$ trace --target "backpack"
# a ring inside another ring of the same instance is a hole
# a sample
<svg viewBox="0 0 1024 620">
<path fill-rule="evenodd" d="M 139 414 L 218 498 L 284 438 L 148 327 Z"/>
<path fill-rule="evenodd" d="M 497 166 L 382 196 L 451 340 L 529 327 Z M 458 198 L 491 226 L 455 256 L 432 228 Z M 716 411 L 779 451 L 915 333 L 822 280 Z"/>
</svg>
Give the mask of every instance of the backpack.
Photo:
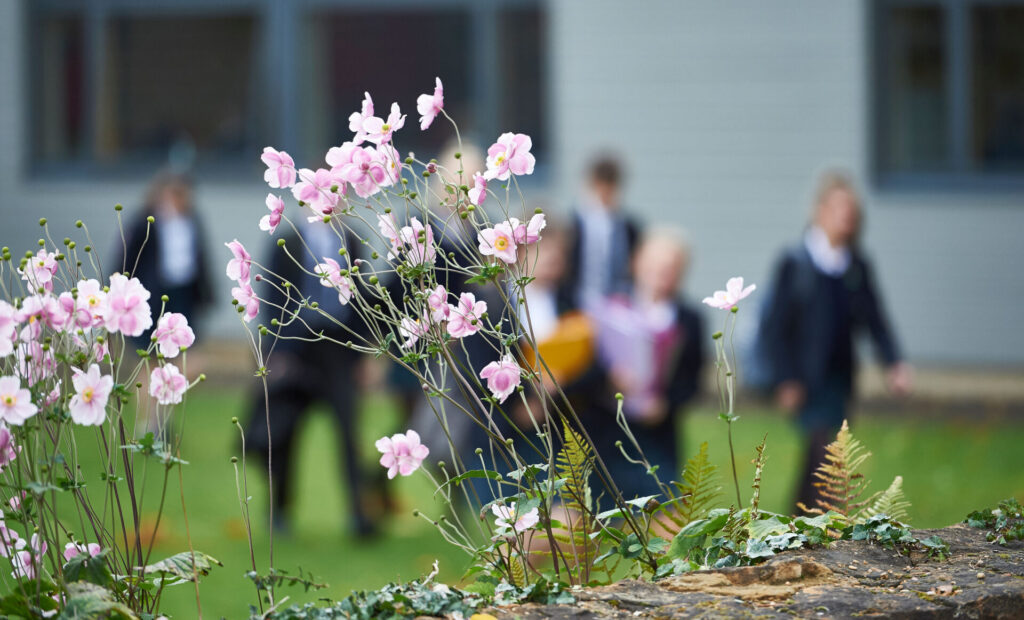
<svg viewBox="0 0 1024 620">
<path fill-rule="evenodd" d="M 741 366 L 738 374 L 744 386 L 757 391 L 770 392 L 778 382 L 772 359 L 772 352 L 766 337 L 769 315 L 775 302 L 779 276 L 776 272 L 755 310 L 757 319 L 748 337 L 743 339 L 745 346 L 741 346 L 738 354 Z M 817 271 L 804 247 L 800 244 L 785 250 L 784 256 L 794 264 L 794 290 L 799 300 L 809 299 L 813 295 Z"/>
</svg>

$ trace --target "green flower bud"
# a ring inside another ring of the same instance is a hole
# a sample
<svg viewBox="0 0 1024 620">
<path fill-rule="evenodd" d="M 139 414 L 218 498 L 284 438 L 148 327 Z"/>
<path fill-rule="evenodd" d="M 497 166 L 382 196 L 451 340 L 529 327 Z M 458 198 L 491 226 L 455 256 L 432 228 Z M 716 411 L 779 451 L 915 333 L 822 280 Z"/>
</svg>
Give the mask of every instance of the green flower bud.
<svg viewBox="0 0 1024 620">
<path fill-rule="evenodd" d="M 47 220 L 45 217 L 39 219 L 39 225 L 41 226 L 45 226 L 47 222 Z"/>
<path fill-rule="evenodd" d="M 115 204 L 114 209 L 117 212 L 119 212 L 123 210 L 123 206 L 120 204 Z"/>
</svg>

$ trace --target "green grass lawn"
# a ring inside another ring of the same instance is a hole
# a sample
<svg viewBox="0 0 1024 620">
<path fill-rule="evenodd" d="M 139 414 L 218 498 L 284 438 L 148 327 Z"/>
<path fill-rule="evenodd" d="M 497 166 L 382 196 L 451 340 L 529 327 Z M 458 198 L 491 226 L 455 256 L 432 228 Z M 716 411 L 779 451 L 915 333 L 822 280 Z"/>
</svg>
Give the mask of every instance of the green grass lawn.
<svg viewBox="0 0 1024 620">
<path fill-rule="evenodd" d="M 297 589 L 286 591 L 296 603 L 322 597 L 341 598 L 354 589 L 376 588 L 390 581 L 412 579 L 428 571 L 434 559 L 440 560 L 442 579 L 455 582 L 466 567 L 466 557 L 443 543 L 426 522 L 411 517 L 413 507 L 431 512 L 431 492 L 422 476 L 395 481 L 402 510 L 382 526 L 382 535 L 368 542 L 350 537 L 332 425 L 326 415 L 315 415 L 302 430 L 298 496 L 291 535 L 275 539 L 275 566 L 294 572 L 299 566 L 330 586 L 313 594 Z M 1008 496 L 1024 496 L 1024 424 L 930 421 L 924 411 L 909 418 L 896 414 L 856 420 L 853 433 L 875 454 L 864 467 L 874 489 L 883 489 L 897 473 L 904 476 L 904 490 L 912 503 L 911 522 L 916 527 L 942 526 L 959 521 L 972 509 L 990 505 Z M 203 384 L 189 396 L 183 457 L 191 463 L 183 469 L 189 529 L 194 547 L 220 559 L 225 565 L 201 581 L 200 591 L 204 618 L 245 618 L 249 605 L 255 602 L 254 588 L 243 575 L 251 566 L 230 457 L 237 454 L 238 432 L 230 423 L 232 416 L 245 416 L 246 402 L 241 390 Z M 762 507 L 770 511 L 789 512 L 801 450 L 795 427 L 783 418 L 766 412 L 744 413 L 734 429 L 740 480 L 748 497 L 754 447 L 767 432 L 768 443 Z M 686 421 L 684 439 L 687 454 L 692 454 L 701 441 L 708 441 L 713 459 L 719 464 L 722 486 L 729 484 L 726 426 L 708 411 L 693 411 Z M 157 544 L 157 557 L 188 549 L 176 479 L 169 488 L 169 502 Z M 249 463 L 249 482 L 258 570 L 267 571 L 267 543 L 263 477 L 257 463 Z M 394 430 L 396 414 L 385 400 L 373 399 L 364 406 L 363 444 L 368 468 L 374 466 L 373 439 Z M 195 592 L 189 584 L 166 592 L 164 610 L 177 618 L 195 618 Z M 146 505 L 143 512 L 151 517 L 156 505 Z"/>
</svg>

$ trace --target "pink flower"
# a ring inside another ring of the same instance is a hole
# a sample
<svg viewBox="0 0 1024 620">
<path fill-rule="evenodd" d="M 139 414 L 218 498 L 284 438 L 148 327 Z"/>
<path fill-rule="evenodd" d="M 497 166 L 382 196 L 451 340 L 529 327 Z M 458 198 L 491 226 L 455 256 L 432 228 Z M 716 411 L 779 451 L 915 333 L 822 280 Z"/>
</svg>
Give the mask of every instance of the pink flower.
<svg viewBox="0 0 1024 620">
<path fill-rule="evenodd" d="M 378 227 L 383 237 L 389 241 L 392 255 L 398 252 L 402 243 L 399 234 L 399 230 L 393 213 L 377 214 L 378 223 Z"/>
<path fill-rule="evenodd" d="M 393 103 L 387 120 L 374 116 L 367 118 L 363 121 L 362 128 L 366 135 L 366 139 L 378 145 L 387 144 L 391 140 L 393 133 L 404 126 L 405 116 L 401 114 L 398 103 Z"/>
<path fill-rule="evenodd" d="M 429 262 L 433 263 L 436 257 L 432 227 L 428 225 L 425 226 L 414 216 L 408 225 L 403 227 L 399 232 L 400 238 L 406 248 L 406 259 L 413 266 Z"/>
<path fill-rule="evenodd" d="M 149 303 L 150 293 L 137 278 L 128 278 L 121 274 L 113 274 L 110 278 L 109 290 L 107 296 L 107 302 L 104 314 L 104 324 L 108 331 L 113 332 L 119 331 L 131 337 L 139 336 L 153 324 Z"/>
<path fill-rule="evenodd" d="M 400 321 L 399 331 L 399 335 L 406 340 L 400 346 L 407 349 L 413 347 L 419 338 L 427 334 L 429 326 L 429 322 L 409 317 L 405 317 Z"/>
<path fill-rule="evenodd" d="M 231 242 L 225 243 L 225 246 L 231 251 L 233 258 L 227 263 L 226 270 L 227 277 L 236 281 L 248 281 L 250 277 L 252 257 L 238 240 L 235 239 Z"/>
<path fill-rule="evenodd" d="M 58 269 L 55 253 L 48 252 L 44 249 L 40 249 L 34 257 L 29 258 L 23 270 L 19 270 L 22 279 L 29 283 L 30 288 L 35 292 L 40 286 L 47 291 L 53 291 L 53 277 L 56 273 Z"/>
<path fill-rule="evenodd" d="M 69 411 L 74 422 L 85 425 L 101 425 L 105 418 L 105 408 L 113 386 L 113 379 L 110 375 L 101 376 L 100 367 L 96 364 L 92 364 L 86 373 L 76 368 L 71 380 L 76 391 L 69 404 Z"/>
<path fill-rule="evenodd" d="M 259 222 L 259 229 L 273 234 L 281 221 L 284 209 L 284 202 L 280 197 L 273 194 L 268 194 L 265 202 L 270 213 L 262 217 Z"/>
<path fill-rule="evenodd" d="M 475 173 L 473 178 L 474 182 L 473 187 L 469 190 L 468 195 L 470 201 L 473 205 L 482 206 L 487 196 L 486 187 L 487 189 L 487 179 L 479 173 Z"/>
<path fill-rule="evenodd" d="M 103 289 L 99 281 L 95 279 L 81 280 L 76 286 L 77 290 L 77 312 L 81 315 L 88 315 L 91 319 L 91 325 L 97 325 L 102 323 L 104 314 L 106 309 L 106 298 L 107 294 Z"/>
<path fill-rule="evenodd" d="M 16 551 L 24 549 L 26 545 L 26 541 L 20 537 L 16 531 L 7 527 L 3 521 L 0 521 L 0 556 L 8 558 L 12 558 Z"/>
<path fill-rule="evenodd" d="M 484 175 L 486 179 L 508 180 L 511 174 L 520 175 L 532 174 L 535 164 L 535 157 L 529 152 L 532 147 L 532 141 L 529 136 L 507 132 L 502 134 L 496 143 L 488 149 L 487 164 L 487 170 Z"/>
<path fill-rule="evenodd" d="M 435 87 L 433 95 L 427 94 L 421 94 L 417 99 L 417 112 L 421 115 L 420 122 L 421 130 L 426 130 L 432 123 L 444 107 L 443 87 L 440 78 L 435 78 Z"/>
<path fill-rule="evenodd" d="M 11 376 L 0 377 L 0 420 L 13 425 L 20 426 L 29 418 L 36 414 L 38 410 L 37 406 L 32 402 L 31 392 L 21 386 L 21 382 L 17 377 Z"/>
<path fill-rule="evenodd" d="M 156 339 L 160 354 L 167 358 L 175 358 L 181 350 L 189 347 L 195 342 L 195 335 L 185 316 L 179 313 L 167 313 L 161 316 L 153 333 L 152 337 Z"/>
<path fill-rule="evenodd" d="M 57 402 L 61 395 L 60 388 L 61 381 L 58 379 L 53 389 L 47 394 L 42 403 L 44 407 L 48 407 Z M 97 360 L 98 362 L 102 362 L 102 358 Z"/>
<path fill-rule="evenodd" d="M 430 292 L 427 298 L 427 304 L 430 311 L 430 317 L 433 321 L 438 322 L 448 319 L 450 314 L 450 307 L 447 302 L 448 296 L 445 286 L 439 285 Z"/>
<path fill-rule="evenodd" d="M 16 308 L 5 301 L 0 300 L 0 357 L 5 357 L 14 352 L 14 341 L 17 336 L 17 325 L 19 321 L 19 314 Z"/>
<path fill-rule="evenodd" d="M 188 388 L 187 380 L 177 367 L 171 364 L 156 367 L 151 371 L 149 393 L 161 405 L 179 404 L 184 394 Z"/>
<path fill-rule="evenodd" d="M 322 168 L 315 171 L 303 168 L 299 173 L 300 181 L 291 189 L 295 198 L 308 206 L 314 211 L 315 215 L 310 217 L 309 221 L 315 221 L 323 216 L 332 214 L 340 199 L 341 195 L 344 191 L 344 184 L 329 170 Z M 332 191 L 332 187 L 338 187 L 337 192 Z"/>
<path fill-rule="evenodd" d="M 56 360 L 52 349 L 44 349 L 43 344 L 36 340 L 20 343 L 15 351 L 16 357 L 16 374 L 25 381 L 30 387 L 52 376 L 56 369 Z"/>
<path fill-rule="evenodd" d="M 339 302 L 343 305 L 347 304 L 350 300 L 353 294 L 352 286 L 350 280 L 346 277 L 341 275 L 340 270 L 340 266 L 335 260 L 328 258 L 324 258 L 324 262 L 317 264 L 314 268 L 314 272 L 320 279 L 320 284 L 323 286 L 336 289 L 339 295 Z"/>
<path fill-rule="evenodd" d="M 372 99 L 368 92 L 364 92 L 364 98 L 360 112 L 353 112 L 349 117 L 349 130 L 355 134 L 354 139 L 355 144 L 361 144 L 366 138 L 366 134 L 363 130 L 363 123 L 374 115 L 374 107 Z"/>
<path fill-rule="evenodd" d="M 478 235 L 479 252 L 484 255 L 491 255 L 508 264 L 512 264 L 517 261 L 516 246 L 513 230 L 509 222 L 503 222 L 492 227 L 479 230 Z"/>
<path fill-rule="evenodd" d="M 11 556 L 11 561 L 13 570 L 12 575 L 16 579 L 22 577 L 31 580 L 36 579 L 41 558 L 46 554 L 48 547 L 47 543 L 41 539 L 38 533 L 34 533 L 31 538 L 29 545 L 29 550 L 22 550 Z"/>
<path fill-rule="evenodd" d="M 63 553 L 64 561 L 69 561 L 76 557 L 81 553 L 87 554 L 91 557 L 95 557 L 101 553 L 102 549 L 100 545 L 96 543 L 89 543 L 88 545 L 80 544 L 74 542 L 70 542 L 65 545 Z"/>
<path fill-rule="evenodd" d="M 251 285 L 248 281 L 239 281 L 239 286 L 231 289 L 232 298 L 237 302 L 238 307 L 242 308 L 243 319 L 248 323 L 259 315 L 259 299 L 256 295 Z"/>
<path fill-rule="evenodd" d="M 32 295 L 25 298 L 22 303 L 22 307 L 16 318 L 20 322 L 26 323 L 21 331 L 20 336 L 23 341 L 37 340 L 41 334 L 44 324 L 55 330 L 62 330 L 69 317 L 59 299 L 47 293 L 43 295 Z"/>
<path fill-rule="evenodd" d="M 510 218 L 509 222 L 514 234 L 514 239 L 517 244 L 532 244 L 540 240 L 540 231 L 545 228 L 546 222 L 544 214 L 540 213 L 532 216 L 528 223 L 523 223 L 515 218 Z"/>
<path fill-rule="evenodd" d="M 9 505 L 13 511 L 18 511 L 21 509 L 23 499 L 27 496 L 26 492 L 22 490 L 22 492 L 11 497 L 9 501 Z"/>
<path fill-rule="evenodd" d="M 384 144 L 377 147 L 378 158 L 384 165 L 386 176 L 386 182 L 382 186 L 390 186 L 399 182 L 400 174 L 403 162 L 396 149 L 390 144 Z"/>
<path fill-rule="evenodd" d="M 430 454 L 427 446 L 421 444 L 419 434 L 412 430 L 408 430 L 404 435 L 399 433 L 389 437 L 384 437 L 376 441 L 375 446 L 382 454 L 379 463 L 388 470 L 387 474 L 389 479 L 393 479 L 397 473 L 407 477 L 420 467 L 422 462 Z"/>
<path fill-rule="evenodd" d="M 747 297 L 756 289 L 756 285 L 752 284 L 744 289 L 744 279 L 741 277 L 733 277 L 728 280 L 725 291 L 720 290 L 715 292 L 712 297 L 707 297 L 703 299 L 703 303 L 718 309 L 730 310 L 737 305 L 739 301 Z"/>
<path fill-rule="evenodd" d="M 261 160 L 269 167 L 264 176 L 265 180 L 271 188 L 279 189 L 292 187 L 296 181 L 296 172 L 295 163 L 292 157 L 284 151 L 278 151 L 270 146 L 264 148 Z"/>
<path fill-rule="evenodd" d="M 377 193 L 381 188 L 390 184 L 387 169 L 384 161 L 373 147 L 356 148 L 351 154 L 351 162 L 342 166 L 340 172 L 341 178 L 351 184 L 358 196 L 365 198 Z"/>
<path fill-rule="evenodd" d="M 17 457 L 20 447 L 16 446 L 13 434 L 5 423 L 0 423 L 0 472 Z M 19 497 L 14 495 L 11 500 L 17 499 Z M 16 509 L 18 508 L 11 505 Z"/>
<path fill-rule="evenodd" d="M 521 515 L 517 514 L 516 506 L 516 502 L 510 502 L 507 506 L 503 504 L 499 503 L 492 504 L 491 509 L 496 518 L 495 523 L 497 528 L 506 530 L 510 529 L 515 533 L 520 533 L 537 525 L 539 521 L 539 516 L 538 509 L 535 507 Z"/>
<path fill-rule="evenodd" d="M 458 306 L 450 306 L 447 330 L 450 335 L 455 338 L 460 338 L 471 335 L 477 332 L 483 327 L 482 316 L 487 310 L 487 305 L 485 301 L 476 301 L 474 293 L 465 292 L 460 295 Z"/>
<path fill-rule="evenodd" d="M 483 368 L 479 376 L 487 381 L 488 389 L 502 404 L 521 383 L 520 368 L 511 355 L 507 354 L 498 361 L 493 361 Z"/>
</svg>

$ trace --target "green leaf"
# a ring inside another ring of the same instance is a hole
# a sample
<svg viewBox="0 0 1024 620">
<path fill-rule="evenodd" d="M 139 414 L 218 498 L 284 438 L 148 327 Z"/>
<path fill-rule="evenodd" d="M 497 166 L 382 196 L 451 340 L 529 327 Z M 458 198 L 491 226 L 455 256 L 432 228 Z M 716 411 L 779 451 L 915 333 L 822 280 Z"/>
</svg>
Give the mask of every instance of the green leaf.
<svg viewBox="0 0 1024 620">
<path fill-rule="evenodd" d="M 721 530 L 727 525 L 730 513 L 728 509 L 717 509 L 711 511 L 706 518 L 693 521 L 684 526 L 675 536 L 669 548 L 668 556 L 672 558 L 686 558 L 691 550 L 698 547 L 702 547 L 707 536 Z"/>
<path fill-rule="evenodd" d="M 75 582 L 82 581 L 91 583 L 102 587 L 106 587 L 113 583 L 113 578 L 105 560 L 109 550 L 105 550 L 93 557 L 87 552 L 80 552 L 65 564 L 63 569 L 65 582 Z"/>
<path fill-rule="evenodd" d="M 440 491 L 451 485 L 457 485 L 468 479 L 477 479 L 488 478 L 501 482 L 503 477 L 497 472 L 490 470 L 470 470 L 451 478 L 439 487 L 435 494 Z"/>
<path fill-rule="evenodd" d="M 789 523 L 792 521 L 787 517 L 781 517 L 778 515 L 774 515 L 766 519 L 760 519 L 749 522 L 746 527 L 751 539 L 762 539 L 768 536 L 781 534 L 790 531 Z"/>
<path fill-rule="evenodd" d="M 68 597 L 67 602 L 58 620 L 79 620 L 95 618 L 118 618 L 126 620 L 137 620 L 137 616 L 127 607 L 116 601 L 110 591 L 97 585 L 86 582 L 75 582 L 66 585 Z"/>
<path fill-rule="evenodd" d="M 221 562 L 203 552 L 183 552 L 144 567 L 144 573 L 148 575 L 153 574 L 164 574 L 171 575 L 177 579 L 172 585 L 179 583 L 194 581 L 196 574 L 206 576 L 214 566 L 224 566 Z M 193 556 L 195 564 L 193 571 Z"/>
</svg>

